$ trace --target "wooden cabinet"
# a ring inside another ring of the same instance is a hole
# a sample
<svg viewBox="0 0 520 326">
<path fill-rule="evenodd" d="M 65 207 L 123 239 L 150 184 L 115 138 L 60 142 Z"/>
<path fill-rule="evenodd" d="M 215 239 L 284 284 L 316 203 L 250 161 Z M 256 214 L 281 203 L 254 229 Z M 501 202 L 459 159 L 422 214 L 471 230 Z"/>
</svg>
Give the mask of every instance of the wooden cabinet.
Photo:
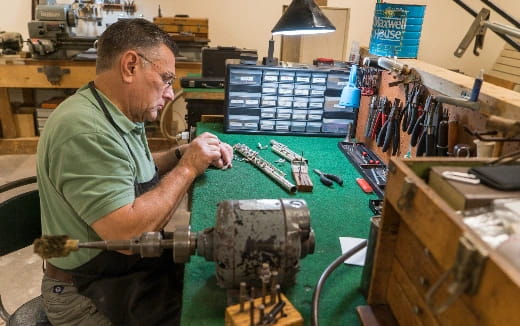
<svg viewBox="0 0 520 326">
<path fill-rule="evenodd" d="M 463 222 L 461 217 L 435 192 L 426 183 L 429 167 L 436 165 L 472 166 L 484 164 L 480 160 L 439 159 L 392 159 L 389 165 L 389 172 L 383 208 L 383 215 L 377 243 L 368 300 L 369 305 L 384 304 L 389 306 L 396 320 L 402 325 L 520 325 L 520 272 L 506 259 L 484 242 Z M 467 246 L 483 254 L 482 263 L 477 262 L 469 268 L 473 272 L 478 271 L 480 266 L 480 276 L 475 274 L 476 284 L 473 292 L 454 296 L 454 300 L 441 312 L 435 311 L 448 301 L 453 287 L 453 266 L 460 263 L 458 251 Z"/>
<path fill-rule="evenodd" d="M 95 78 L 95 62 L 91 61 L 45 60 L 23 59 L 16 56 L 10 57 L 5 55 L 0 62 L 0 121 L 3 139 L 0 139 L 0 154 L 21 154 L 36 153 L 37 137 L 18 138 L 13 111 L 8 90 L 10 88 L 36 88 L 75 89 L 80 87 Z M 176 62 L 176 73 L 177 77 L 173 89 L 180 90 L 179 78 L 190 73 L 200 73 L 201 62 Z M 165 139 L 152 139 L 149 145 L 153 148 L 162 147 Z"/>
</svg>

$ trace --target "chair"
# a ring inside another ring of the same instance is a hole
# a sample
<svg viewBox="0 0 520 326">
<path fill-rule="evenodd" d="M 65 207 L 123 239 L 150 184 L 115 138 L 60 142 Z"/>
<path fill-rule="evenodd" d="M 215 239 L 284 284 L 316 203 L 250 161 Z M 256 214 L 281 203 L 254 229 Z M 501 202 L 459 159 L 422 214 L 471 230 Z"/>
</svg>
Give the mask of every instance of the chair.
<svg viewBox="0 0 520 326">
<path fill-rule="evenodd" d="M 4 255 L 30 245 L 37 238 L 41 236 L 41 227 L 39 197 L 38 190 L 30 190 L 7 199 L 0 203 L 0 256 Z M 38 296 L 25 303 L 16 310 L 13 314 L 9 314 L 5 309 L 0 298 L 0 318 L 4 319 L 7 326 L 51 326 L 46 316 L 43 307 L 42 297 Z M 36 182 L 36 176 L 22 179 L 0 186 L 0 193 L 15 189 Z"/>
</svg>

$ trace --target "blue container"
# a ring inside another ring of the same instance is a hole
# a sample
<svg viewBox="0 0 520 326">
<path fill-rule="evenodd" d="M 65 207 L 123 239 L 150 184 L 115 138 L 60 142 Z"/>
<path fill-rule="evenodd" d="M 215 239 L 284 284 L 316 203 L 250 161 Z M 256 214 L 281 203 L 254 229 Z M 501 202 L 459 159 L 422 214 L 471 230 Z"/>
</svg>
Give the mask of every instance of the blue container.
<svg viewBox="0 0 520 326">
<path fill-rule="evenodd" d="M 384 3 L 376 3 L 373 25 L 370 42 L 369 53 L 380 56 L 388 56 L 402 58 L 416 58 L 418 51 L 425 9 L 425 5 L 412 5 Z"/>
</svg>

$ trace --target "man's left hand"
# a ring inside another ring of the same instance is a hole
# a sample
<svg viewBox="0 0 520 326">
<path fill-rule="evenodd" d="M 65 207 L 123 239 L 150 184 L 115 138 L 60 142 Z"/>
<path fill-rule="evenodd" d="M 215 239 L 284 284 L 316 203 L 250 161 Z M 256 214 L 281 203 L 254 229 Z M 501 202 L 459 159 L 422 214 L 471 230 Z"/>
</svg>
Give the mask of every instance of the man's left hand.
<svg viewBox="0 0 520 326">
<path fill-rule="evenodd" d="M 233 153 L 233 149 L 229 144 L 219 141 L 219 145 L 221 154 L 221 158 L 218 159 L 212 162 L 212 165 L 217 168 L 222 169 L 227 169 L 232 167 Z"/>
</svg>

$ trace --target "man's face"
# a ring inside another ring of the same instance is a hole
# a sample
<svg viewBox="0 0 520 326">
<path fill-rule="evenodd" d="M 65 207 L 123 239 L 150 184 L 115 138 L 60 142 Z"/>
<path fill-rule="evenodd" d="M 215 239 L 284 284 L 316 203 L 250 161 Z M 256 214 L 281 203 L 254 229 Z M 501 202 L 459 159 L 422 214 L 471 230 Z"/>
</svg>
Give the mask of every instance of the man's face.
<svg viewBox="0 0 520 326">
<path fill-rule="evenodd" d="M 132 105 L 131 120 L 136 122 L 153 121 L 157 120 L 159 113 L 169 101 L 173 100 L 174 96 L 172 85 L 175 78 L 175 58 L 170 49 L 163 45 L 156 50 L 145 53 L 137 52 L 140 62 L 139 67 L 139 71 L 141 75 L 137 84 L 138 88 L 133 96 L 134 102 Z"/>
</svg>

